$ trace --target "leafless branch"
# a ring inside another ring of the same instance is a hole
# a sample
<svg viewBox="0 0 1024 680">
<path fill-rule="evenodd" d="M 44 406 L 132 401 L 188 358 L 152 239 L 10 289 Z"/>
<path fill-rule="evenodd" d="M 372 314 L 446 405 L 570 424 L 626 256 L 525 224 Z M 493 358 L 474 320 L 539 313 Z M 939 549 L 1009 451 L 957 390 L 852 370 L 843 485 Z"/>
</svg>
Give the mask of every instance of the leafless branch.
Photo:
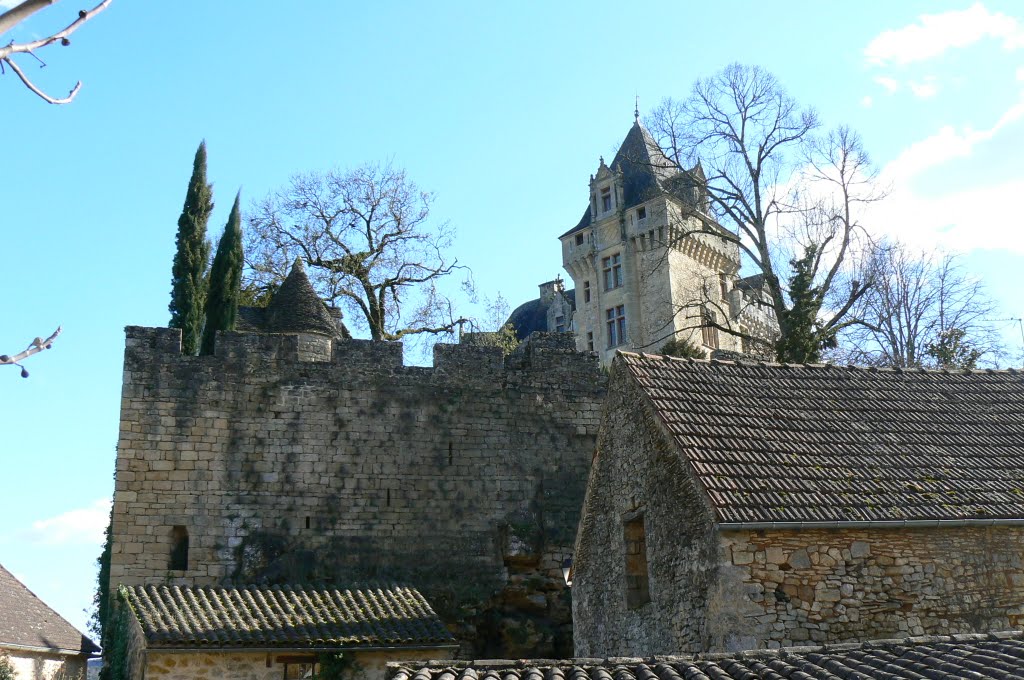
<svg viewBox="0 0 1024 680">
<path fill-rule="evenodd" d="M 96 15 L 108 7 L 113 0 L 104 0 L 90 10 L 79 10 L 78 17 L 64 28 L 44 38 L 28 42 L 18 43 L 12 41 L 6 45 L 0 47 L 0 61 L 7 64 L 27 88 L 45 101 L 52 104 L 65 104 L 71 102 L 77 95 L 81 87 L 81 81 L 77 82 L 67 97 L 59 98 L 49 96 L 32 82 L 11 57 L 16 54 L 28 54 L 35 56 L 34 51 L 57 42 L 64 46 L 70 45 L 69 36 Z M 0 34 L 5 33 L 38 11 L 55 3 L 59 0 L 27 0 L 0 15 Z"/>
<path fill-rule="evenodd" d="M 0 355 L 0 365 L 15 365 L 21 368 L 21 375 L 24 379 L 28 377 L 28 371 L 22 366 L 20 362 L 33 355 L 45 350 L 51 349 L 53 342 L 62 332 L 62 327 L 59 326 L 50 336 L 45 339 L 38 337 L 33 339 L 25 350 L 13 355 L 4 354 Z"/>
</svg>

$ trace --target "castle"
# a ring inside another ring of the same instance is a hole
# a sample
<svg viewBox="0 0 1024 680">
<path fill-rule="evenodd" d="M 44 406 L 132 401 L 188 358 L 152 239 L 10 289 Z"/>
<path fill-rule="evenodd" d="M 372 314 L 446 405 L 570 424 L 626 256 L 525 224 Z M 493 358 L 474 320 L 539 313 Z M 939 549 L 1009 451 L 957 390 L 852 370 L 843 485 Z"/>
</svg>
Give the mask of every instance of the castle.
<svg viewBox="0 0 1024 680">
<path fill-rule="evenodd" d="M 578 223 L 560 237 L 563 266 L 575 285 L 567 291 L 560 279 L 542 284 L 539 298 L 519 306 L 509 319 L 521 340 L 534 331 L 574 332 L 578 351 L 596 352 L 605 367 L 619 350 L 657 352 L 670 340 L 682 340 L 703 351 L 763 352 L 763 347 L 729 331 L 770 342 L 777 325 L 765 304 L 762 276 L 739 277 L 740 255 L 736 237 L 711 217 L 700 164 L 686 170 L 665 156 L 637 117 L 609 166 L 602 158 L 595 174 L 590 177 L 588 205 Z"/>
</svg>

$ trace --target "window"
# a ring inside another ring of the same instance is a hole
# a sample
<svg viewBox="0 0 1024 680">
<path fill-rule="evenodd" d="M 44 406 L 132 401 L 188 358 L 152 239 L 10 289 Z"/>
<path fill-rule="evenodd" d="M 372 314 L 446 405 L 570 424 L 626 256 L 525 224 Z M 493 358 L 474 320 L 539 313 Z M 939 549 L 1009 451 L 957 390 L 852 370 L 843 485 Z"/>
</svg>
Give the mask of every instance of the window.
<svg viewBox="0 0 1024 680">
<path fill-rule="evenodd" d="M 612 207 L 611 192 L 609 187 L 604 187 L 606 188 L 601 189 L 601 204 L 602 212 L 610 211 Z"/>
<path fill-rule="evenodd" d="M 728 292 L 728 282 L 726 274 L 720 272 L 719 276 L 719 280 L 721 296 L 723 299 L 727 298 Z"/>
<path fill-rule="evenodd" d="M 602 259 L 605 291 L 623 286 L 621 263 L 621 254 L 616 254 Z"/>
<path fill-rule="evenodd" d="M 713 313 L 705 309 L 702 313 L 702 324 L 701 328 L 702 334 L 702 341 L 704 345 L 710 348 L 717 349 L 719 346 L 718 329 L 714 327 L 715 319 Z"/>
<path fill-rule="evenodd" d="M 556 326 L 556 332 L 565 332 L 565 321 L 564 316 L 557 316 L 555 320 Z"/>
<path fill-rule="evenodd" d="M 626 590 L 626 602 L 628 608 L 634 609 L 650 601 L 648 569 L 646 547 L 644 517 L 642 514 L 624 522 L 624 527 Z"/>
<path fill-rule="evenodd" d="M 276 659 L 278 664 L 283 664 L 284 668 L 283 676 L 284 680 L 297 680 L 307 678 L 316 678 L 319 674 L 319 665 L 315 656 L 304 656 L 296 655 L 294 656 L 277 656 Z"/>
<path fill-rule="evenodd" d="M 606 319 L 608 335 L 608 347 L 611 348 L 625 343 L 625 320 L 624 305 L 619 305 L 606 310 Z"/>
<path fill-rule="evenodd" d="M 584 241 L 584 236 L 582 232 L 575 235 L 575 245 L 578 246 L 583 245 Z"/>
<path fill-rule="evenodd" d="M 594 337 L 593 332 L 587 332 L 587 350 L 592 352 L 594 349 Z"/>
<path fill-rule="evenodd" d="M 643 206 L 639 206 L 636 211 L 637 221 L 641 221 L 646 219 L 646 208 Z"/>
<path fill-rule="evenodd" d="M 186 527 L 182 525 L 174 525 L 171 533 L 172 545 L 169 560 L 168 570 L 175 570 L 184 571 L 188 569 L 189 537 L 188 532 Z"/>
<path fill-rule="evenodd" d="M 584 302 L 588 304 L 591 300 L 591 296 L 590 283 L 588 279 L 586 282 L 585 280 L 583 285 L 584 297 Z"/>
</svg>

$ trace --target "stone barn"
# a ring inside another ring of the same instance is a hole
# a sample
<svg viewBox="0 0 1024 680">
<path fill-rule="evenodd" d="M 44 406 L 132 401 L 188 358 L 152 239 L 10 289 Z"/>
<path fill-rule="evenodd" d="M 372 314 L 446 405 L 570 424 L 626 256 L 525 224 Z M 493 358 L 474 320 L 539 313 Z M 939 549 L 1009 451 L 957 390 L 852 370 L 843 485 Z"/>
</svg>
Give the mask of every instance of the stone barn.
<svg viewBox="0 0 1024 680">
<path fill-rule="evenodd" d="M 1024 380 L 1018 371 L 929 371 L 682 360 L 622 353 L 615 359 L 577 539 L 573 569 L 573 600 L 576 653 L 580 656 L 640 656 L 846 642 L 911 636 L 978 633 L 1019 628 L 1024 619 Z"/>
</svg>

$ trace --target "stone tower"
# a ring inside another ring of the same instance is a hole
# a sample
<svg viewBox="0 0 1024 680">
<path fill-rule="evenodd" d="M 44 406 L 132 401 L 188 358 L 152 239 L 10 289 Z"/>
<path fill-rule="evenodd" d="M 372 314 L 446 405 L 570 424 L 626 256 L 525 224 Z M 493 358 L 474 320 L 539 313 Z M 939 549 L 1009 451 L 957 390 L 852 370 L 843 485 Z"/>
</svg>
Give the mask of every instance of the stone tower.
<svg viewBox="0 0 1024 680">
<path fill-rule="evenodd" d="M 739 279 L 740 255 L 733 234 L 717 223 L 709 213 L 702 168 L 699 163 L 688 171 L 666 157 L 637 117 L 610 165 L 602 158 L 595 174 L 590 177 L 588 206 L 578 224 L 561 236 L 563 266 L 575 283 L 574 327 L 578 349 L 597 352 L 607 365 L 617 349 L 656 352 L 670 339 L 686 340 L 706 350 L 746 351 L 740 338 L 715 329 L 716 324 L 761 336 L 770 331 L 771 322 L 765 313 L 756 312 L 750 298 L 761 294 L 754 277 Z"/>
</svg>

